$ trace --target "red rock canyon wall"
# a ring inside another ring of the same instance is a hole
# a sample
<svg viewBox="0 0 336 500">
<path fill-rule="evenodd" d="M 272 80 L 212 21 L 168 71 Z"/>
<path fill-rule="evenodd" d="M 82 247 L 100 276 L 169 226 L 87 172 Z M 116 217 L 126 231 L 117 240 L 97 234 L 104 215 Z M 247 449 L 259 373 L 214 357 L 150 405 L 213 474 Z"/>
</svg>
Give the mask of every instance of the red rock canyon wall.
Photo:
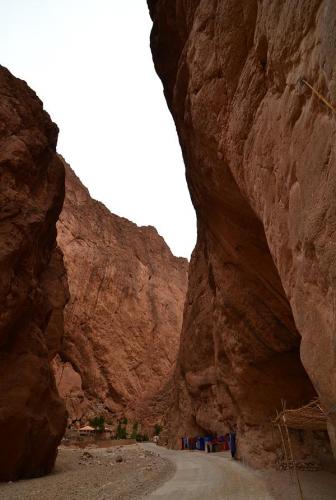
<svg viewBox="0 0 336 500">
<path fill-rule="evenodd" d="M 63 332 L 63 308 L 67 299 L 67 286 L 61 251 L 56 248 L 56 222 L 64 199 L 64 168 L 55 151 L 58 131 L 35 94 L 24 82 L 14 77 L 5 68 L 0 67 L 0 279 L 0 439 L 1 446 L 0 461 L 0 480 L 6 481 L 45 474 L 51 470 L 57 454 L 57 447 L 65 429 L 66 421 L 65 407 L 58 395 L 53 374 L 49 363 L 59 349 Z"/>
<path fill-rule="evenodd" d="M 276 454 L 270 438 L 270 420 L 285 398 L 288 406 L 297 406 L 310 400 L 317 392 L 329 414 L 329 435 L 335 448 L 336 361 L 335 330 L 336 245 L 335 241 L 336 209 L 335 115 L 300 80 L 305 79 L 331 102 L 335 100 L 336 42 L 335 35 L 336 3 L 329 0 L 305 0 L 280 2 L 249 0 L 149 0 L 149 6 L 153 22 L 151 45 L 156 69 L 163 83 L 166 99 L 175 121 L 185 161 L 187 179 L 198 220 L 198 241 L 190 264 L 189 283 L 176 379 L 175 410 L 172 414 L 171 440 L 184 432 L 238 430 L 240 456 L 256 465 L 273 462 Z"/>
<path fill-rule="evenodd" d="M 85 423 L 91 417 L 101 414 L 112 417 L 126 416 L 144 423 L 151 418 L 160 420 L 166 408 L 165 399 L 156 396 L 172 373 L 176 360 L 182 322 L 183 309 L 187 285 L 188 260 L 174 257 L 165 243 L 153 227 L 139 227 L 127 220 L 110 213 L 104 205 L 92 199 L 88 191 L 70 168 L 66 165 L 66 196 L 58 227 L 58 242 L 63 252 L 67 271 L 71 298 L 65 310 L 65 335 L 60 356 L 55 360 L 56 378 L 60 392 L 65 398 L 72 424 Z M 143 408 L 148 400 L 148 410 Z"/>
</svg>

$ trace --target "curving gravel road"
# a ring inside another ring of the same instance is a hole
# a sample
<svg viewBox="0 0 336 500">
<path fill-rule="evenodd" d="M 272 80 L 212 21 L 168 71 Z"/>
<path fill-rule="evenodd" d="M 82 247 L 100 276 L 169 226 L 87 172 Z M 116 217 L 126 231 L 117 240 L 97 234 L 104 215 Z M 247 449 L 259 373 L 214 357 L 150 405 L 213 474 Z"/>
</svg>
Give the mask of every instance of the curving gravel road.
<svg viewBox="0 0 336 500">
<path fill-rule="evenodd" d="M 229 452 L 210 454 L 202 452 L 177 451 L 167 449 L 150 444 L 144 444 L 144 448 L 172 462 L 175 466 L 175 474 L 171 476 L 169 480 L 145 498 L 160 500 L 272 500 L 300 500 L 300 495 L 297 483 L 294 478 L 289 472 L 272 470 L 254 470 L 237 461 L 232 460 Z M 302 487 L 304 500 L 336 500 L 336 465 L 331 471 L 306 472 L 299 472 Z"/>
<path fill-rule="evenodd" d="M 162 457 L 172 461 L 176 467 L 176 471 L 173 477 L 146 498 L 161 500 L 247 500 L 274 500 L 275 497 L 271 495 L 263 478 L 257 471 L 251 470 L 232 459 L 229 452 L 210 454 L 195 451 L 191 452 L 187 451 L 182 452 L 159 447 L 152 444 L 142 444 L 145 449 L 157 453 Z"/>
</svg>

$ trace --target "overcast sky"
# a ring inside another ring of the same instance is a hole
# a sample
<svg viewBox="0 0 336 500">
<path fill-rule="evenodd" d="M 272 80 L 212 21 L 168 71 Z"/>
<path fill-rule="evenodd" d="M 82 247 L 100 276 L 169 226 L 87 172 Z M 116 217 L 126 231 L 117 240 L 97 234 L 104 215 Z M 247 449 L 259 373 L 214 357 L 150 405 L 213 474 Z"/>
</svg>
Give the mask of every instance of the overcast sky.
<svg viewBox="0 0 336 500">
<path fill-rule="evenodd" d="M 184 167 L 174 125 L 164 100 L 161 83 L 154 70 L 149 45 L 151 24 L 145 0 L 0 0 L 0 17 L 1 21 L 0 40 L 1 64 L 9 69 L 14 75 L 27 81 L 44 103 L 45 108 L 60 128 L 58 150 L 89 189 L 92 196 L 101 201 L 113 212 L 142 225 L 154 225 L 167 242 L 174 254 L 189 257 L 195 243 L 196 233 L 196 222 L 185 180 Z"/>
</svg>

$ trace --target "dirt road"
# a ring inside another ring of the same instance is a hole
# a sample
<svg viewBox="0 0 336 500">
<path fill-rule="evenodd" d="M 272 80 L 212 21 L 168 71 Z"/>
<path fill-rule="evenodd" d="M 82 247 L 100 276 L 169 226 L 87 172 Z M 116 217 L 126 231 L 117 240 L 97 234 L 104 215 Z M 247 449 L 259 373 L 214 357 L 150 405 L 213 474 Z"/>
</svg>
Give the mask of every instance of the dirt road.
<svg viewBox="0 0 336 500">
<path fill-rule="evenodd" d="M 199 499 L 206 500 L 221 500 L 225 499 L 236 500 L 273 500 L 274 498 L 268 491 L 265 481 L 259 476 L 258 472 L 249 469 L 231 459 L 230 453 L 207 454 L 203 452 L 185 452 L 170 450 L 150 444 L 143 444 L 144 449 L 159 453 L 161 457 L 171 460 L 176 466 L 176 474 L 162 486 L 146 498 L 166 500 L 195 500 Z"/>
<path fill-rule="evenodd" d="M 170 460 L 176 467 L 175 474 L 165 483 L 145 498 L 160 500 L 271 500 L 299 500 L 300 496 L 297 484 L 288 472 L 284 472 L 268 470 L 257 471 L 245 466 L 240 462 L 232 460 L 229 452 L 210 454 L 202 452 L 176 451 L 167 449 L 150 444 L 144 444 L 143 447 L 148 451 L 159 454 L 163 458 Z M 303 490 L 303 500 L 336 500 L 336 474 L 320 471 L 318 472 L 300 472 L 300 478 Z"/>
</svg>

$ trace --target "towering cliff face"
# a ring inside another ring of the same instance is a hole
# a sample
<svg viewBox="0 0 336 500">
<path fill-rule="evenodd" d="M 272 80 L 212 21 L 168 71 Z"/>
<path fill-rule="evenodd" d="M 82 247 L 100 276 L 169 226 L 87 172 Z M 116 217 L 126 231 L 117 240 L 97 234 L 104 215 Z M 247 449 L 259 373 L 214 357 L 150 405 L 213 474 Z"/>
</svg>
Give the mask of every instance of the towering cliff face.
<svg viewBox="0 0 336 500">
<path fill-rule="evenodd" d="M 64 195 L 64 167 L 55 152 L 58 130 L 43 108 L 42 103 L 23 81 L 16 79 L 4 67 L 0 68 L 0 288 L 0 481 L 40 475 L 50 471 L 54 463 L 58 444 L 65 430 L 66 420 L 65 408 L 57 393 L 54 377 L 49 364 L 59 348 L 63 331 L 63 310 L 67 297 L 66 279 L 61 252 L 56 247 L 56 222 L 61 209 Z"/>
<path fill-rule="evenodd" d="M 149 5 L 154 24 L 151 43 L 156 69 L 163 82 L 166 99 L 175 121 L 185 161 L 187 179 L 198 219 L 198 241 L 192 258 L 176 382 L 178 386 L 172 431 L 200 429 L 222 432 L 234 428 L 238 429 L 240 455 L 256 464 L 274 459 L 269 433 L 269 422 L 283 398 L 290 407 L 307 402 L 317 392 L 329 414 L 329 434 L 335 448 L 336 359 L 335 330 L 335 246 L 336 208 L 335 114 L 314 95 L 302 79 L 314 86 L 329 102 L 334 99 L 336 87 L 335 72 L 336 65 L 335 36 L 336 3 L 329 0 L 303 0 L 295 4 L 289 0 L 279 2 L 248 0 L 193 0 L 150 0 Z"/>
<path fill-rule="evenodd" d="M 149 400 L 160 389 L 172 372 L 177 356 L 187 282 L 187 260 L 173 256 L 164 241 L 152 227 L 138 227 L 127 220 L 110 213 L 105 206 L 91 198 L 88 191 L 70 168 L 66 165 L 66 196 L 58 227 L 58 242 L 63 252 L 67 271 L 71 298 L 65 310 L 65 334 L 61 355 L 56 361 L 56 379 L 61 393 L 65 398 L 72 422 L 85 421 L 90 417 L 105 412 L 137 418 L 143 408 L 142 402 Z"/>
</svg>

